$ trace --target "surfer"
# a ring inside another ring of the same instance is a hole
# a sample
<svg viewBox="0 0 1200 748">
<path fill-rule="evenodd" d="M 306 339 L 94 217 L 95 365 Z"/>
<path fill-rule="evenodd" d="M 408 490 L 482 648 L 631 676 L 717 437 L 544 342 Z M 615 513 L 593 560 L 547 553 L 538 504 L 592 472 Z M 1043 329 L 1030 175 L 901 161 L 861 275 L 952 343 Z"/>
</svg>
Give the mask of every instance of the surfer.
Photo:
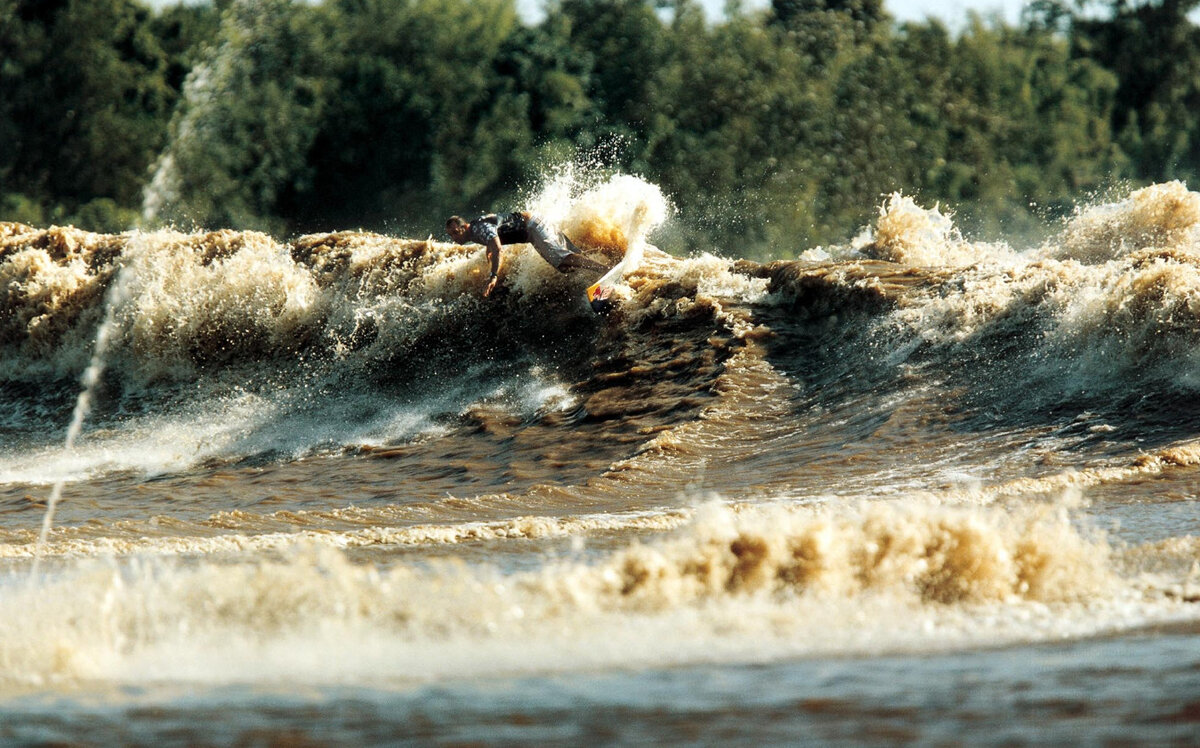
<svg viewBox="0 0 1200 748">
<path fill-rule="evenodd" d="M 560 272 L 568 272 L 578 269 L 594 270 L 603 273 L 609 268 L 579 253 L 578 249 L 565 235 L 551 227 L 544 219 L 528 212 L 514 212 L 506 214 L 488 214 L 469 222 L 457 215 L 446 220 L 446 230 L 454 242 L 459 244 L 476 243 L 483 245 L 490 265 L 489 281 L 483 292 L 484 297 L 489 297 L 497 285 L 500 266 L 501 246 L 505 244 L 530 243 L 541 257 Z"/>
</svg>

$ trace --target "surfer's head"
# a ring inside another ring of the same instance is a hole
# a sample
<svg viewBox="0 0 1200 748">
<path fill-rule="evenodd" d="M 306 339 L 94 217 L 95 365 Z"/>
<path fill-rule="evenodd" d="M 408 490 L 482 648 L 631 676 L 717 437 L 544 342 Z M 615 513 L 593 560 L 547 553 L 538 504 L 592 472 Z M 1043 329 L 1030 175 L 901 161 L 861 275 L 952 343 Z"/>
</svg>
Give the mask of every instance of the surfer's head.
<svg viewBox="0 0 1200 748">
<path fill-rule="evenodd" d="M 466 240 L 469 227 L 469 223 L 460 216 L 454 215 L 447 219 L 445 226 L 447 232 L 453 241 L 460 244 Z"/>
</svg>

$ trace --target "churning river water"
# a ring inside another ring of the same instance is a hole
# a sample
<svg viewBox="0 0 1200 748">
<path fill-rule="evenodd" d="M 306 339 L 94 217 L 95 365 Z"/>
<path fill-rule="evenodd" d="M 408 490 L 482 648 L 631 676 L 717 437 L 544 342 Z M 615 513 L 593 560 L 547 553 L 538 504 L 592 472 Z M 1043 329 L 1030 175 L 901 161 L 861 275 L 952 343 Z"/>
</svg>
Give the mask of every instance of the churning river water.
<svg viewBox="0 0 1200 748">
<path fill-rule="evenodd" d="M 0 743 L 278 744 L 612 742 L 1103 743 L 1197 744 L 1200 716 L 1200 196 L 1176 183 L 1152 186 L 1111 204 L 1084 207 L 1041 247 L 967 242 L 944 216 L 896 195 L 857 243 L 765 265 L 705 255 L 679 259 L 643 244 L 667 212 L 657 187 L 618 176 L 564 201 L 553 218 L 596 257 L 612 262 L 635 246 L 643 261 L 626 277 L 615 312 L 598 318 L 583 300 L 588 274 L 558 275 L 527 247 L 509 248 L 497 297 L 480 298 L 486 266 L 481 249 L 347 231 L 282 241 L 251 232 L 97 234 L 0 223 Z M 62 492 L 43 543 L 39 539 L 54 486 Z M 83 405 L 79 376 L 98 362 Z"/>
</svg>

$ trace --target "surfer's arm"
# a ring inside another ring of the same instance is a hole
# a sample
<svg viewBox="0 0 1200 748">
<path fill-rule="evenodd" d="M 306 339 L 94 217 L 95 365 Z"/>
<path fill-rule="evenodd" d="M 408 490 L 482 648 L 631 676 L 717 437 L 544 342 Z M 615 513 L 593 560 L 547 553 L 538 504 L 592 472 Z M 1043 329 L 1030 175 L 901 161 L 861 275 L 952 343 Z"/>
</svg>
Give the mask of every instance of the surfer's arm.
<svg viewBox="0 0 1200 748">
<path fill-rule="evenodd" d="M 483 293 L 483 297 L 488 297 L 493 291 L 497 285 L 500 266 L 501 244 L 498 236 L 493 236 L 485 246 L 486 255 L 489 262 L 490 272 L 490 276 L 489 281 Z"/>
</svg>

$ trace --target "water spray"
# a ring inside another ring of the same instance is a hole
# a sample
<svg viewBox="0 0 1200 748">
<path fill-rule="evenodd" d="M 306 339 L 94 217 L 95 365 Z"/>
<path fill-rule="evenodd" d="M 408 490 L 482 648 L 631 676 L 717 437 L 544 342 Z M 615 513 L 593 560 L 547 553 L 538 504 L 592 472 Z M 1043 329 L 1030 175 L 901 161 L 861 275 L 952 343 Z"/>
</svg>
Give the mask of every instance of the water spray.
<svg viewBox="0 0 1200 748">
<path fill-rule="evenodd" d="M 82 389 L 78 396 L 64 443 L 64 452 L 70 455 L 82 430 L 83 424 L 91 409 L 93 394 L 103 375 L 106 354 L 111 341 L 116 319 L 115 311 L 127 296 L 126 266 L 119 265 L 105 296 L 105 315 L 97 331 L 91 360 L 81 379 Z M 51 529 L 56 508 L 61 498 L 66 480 L 65 474 L 56 481 L 49 497 L 35 550 L 30 580 L 35 583 L 39 574 L 41 558 Z"/>
</svg>

